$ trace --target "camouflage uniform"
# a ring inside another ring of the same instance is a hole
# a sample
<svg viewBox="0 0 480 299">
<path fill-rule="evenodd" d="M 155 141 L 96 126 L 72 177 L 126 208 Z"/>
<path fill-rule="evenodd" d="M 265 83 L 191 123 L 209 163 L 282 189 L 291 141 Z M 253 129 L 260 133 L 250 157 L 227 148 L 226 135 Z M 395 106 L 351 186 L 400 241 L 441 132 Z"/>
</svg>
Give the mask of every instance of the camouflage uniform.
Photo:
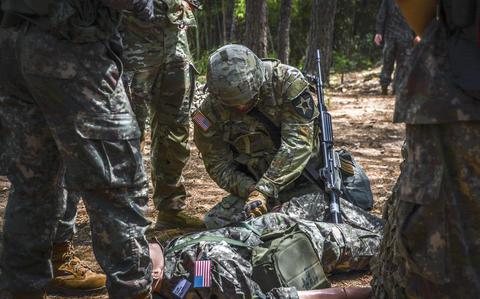
<svg viewBox="0 0 480 299">
<path fill-rule="evenodd" d="M 194 262 L 198 260 L 212 260 L 212 286 L 208 288 L 190 289 L 187 298 L 298 298 L 297 288 L 275 288 L 266 293 L 262 292 L 261 287 L 252 279 L 251 248 L 238 247 L 230 245 L 222 241 L 215 241 L 205 240 L 184 246 L 180 245 L 202 237 L 216 237 L 234 239 L 253 247 L 262 243 L 259 237 L 262 233 L 283 230 L 298 223 L 301 231 L 305 232 L 311 240 L 320 256 L 325 273 L 342 272 L 368 269 L 369 260 L 377 252 L 381 237 L 380 232 L 354 228 L 346 224 L 335 225 L 330 223 L 301 220 L 278 213 L 272 213 L 253 219 L 240 226 L 202 232 L 181 237 L 169 243 L 166 247 L 164 280 L 161 294 L 167 298 L 173 298 L 172 293 L 175 287 L 183 278 L 193 282 Z"/>
<path fill-rule="evenodd" d="M 299 70 L 275 61 L 263 61 L 265 68 L 265 80 L 260 89 L 255 108 L 248 113 L 240 113 L 235 109 L 221 104 L 214 95 L 210 94 L 193 115 L 194 125 L 194 140 L 200 152 L 207 171 L 212 179 L 221 187 L 232 194 L 207 213 L 205 221 L 208 228 L 217 228 L 222 218 L 228 221 L 221 226 L 233 221 L 232 217 L 245 202 L 245 198 L 255 188 L 272 199 L 271 206 L 288 200 L 301 189 L 309 185 L 301 175 L 307 163 L 318 152 L 316 119 L 318 113 L 315 103 L 308 89 L 309 85 Z M 278 132 L 273 132 L 259 114 L 279 128 Z"/>
<path fill-rule="evenodd" d="M 1 260 L 2 277 L 0 288 L 16 293 L 43 289 L 52 277 L 52 268 L 49 260 L 58 222 L 65 213 L 65 186 L 84 197 L 91 224 L 93 244 L 97 260 L 107 275 L 110 298 L 131 298 L 149 291 L 151 280 L 151 266 L 145 232 L 149 224 L 143 213 L 147 203 L 146 179 L 140 151 L 140 133 L 120 78 L 119 60 L 107 45 L 107 40 L 114 31 L 119 13 L 96 1 L 82 3 L 73 7 L 66 1 L 55 1 L 55 6 L 49 6 L 51 15 L 35 17 L 32 22 L 41 22 L 42 26 L 27 22 L 20 17 L 0 30 L 0 107 L 0 122 L 10 134 L 6 140 L 8 148 L 15 150 L 8 160 L 8 177 L 12 185 L 4 220 L 3 250 Z M 2 8 L 10 12 L 23 2 L 2 0 Z M 111 5 L 128 4 L 111 1 Z M 45 30 L 45 24 L 49 24 L 50 31 Z M 74 24 L 85 26 L 73 29 Z"/>
<path fill-rule="evenodd" d="M 405 66 L 405 62 L 407 57 L 410 52 L 413 45 L 414 34 L 405 20 L 400 10 L 394 0 L 383 0 L 376 19 L 376 33 L 382 35 L 384 44 L 383 51 L 383 65 L 380 76 L 380 85 L 387 87 L 392 81 L 392 76 L 394 69 L 395 61 L 396 65 L 393 89 L 398 91 L 398 85 L 402 77 L 402 71 Z"/>
<path fill-rule="evenodd" d="M 155 0 L 155 21 L 148 23 L 143 22 L 129 14 L 124 21 L 124 39 L 125 45 L 124 58 L 126 74 L 129 82 L 131 103 L 138 120 L 143 136 L 148 115 L 148 107 L 150 108 L 152 177 L 154 188 L 153 200 L 157 210 L 182 210 L 185 206 L 186 191 L 183 182 L 182 171 L 190 155 L 190 150 L 188 146 L 189 126 L 189 115 L 194 89 L 194 71 L 187 38 L 187 28 L 197 26 L 191 7 L 182 0 Z"/>
<path fill-rule="evenodd" d="M 79 193 L 71 192 L 67 192 L 66 206 L 64 215 L 60 220 L 58 224 L 57 231 L 53 243 L 57 244 L 71 241 L 76 232 L 77 207 L 80 199 Z"/>
<path fill-rule="evenodd" d="M 406 87 L 402 90 L 397 101 L 394 118 L 395 122 L 405 122 L 408 152 L 396 187 L 386 209 L 387 224 L 379 258 L 375 263 L 373 283 L 375 298 L 476 298 L 480 292 L 480 192 L 480 100 L 470 96 L 454 85 L 451 79 L 451 64 L 448 58 L 447 41 L 447 29 L 443 19 L 431 21 L 418 46 L 414 49 Z"/>
</svg>

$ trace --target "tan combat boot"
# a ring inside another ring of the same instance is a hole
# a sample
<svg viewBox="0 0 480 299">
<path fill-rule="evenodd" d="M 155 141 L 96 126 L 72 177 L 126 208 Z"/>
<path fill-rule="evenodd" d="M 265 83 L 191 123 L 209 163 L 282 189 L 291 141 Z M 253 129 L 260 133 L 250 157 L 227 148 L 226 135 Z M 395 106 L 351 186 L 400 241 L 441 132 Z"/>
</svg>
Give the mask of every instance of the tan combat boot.
<svg viewBox="0 0 480 299">
<path fill-rule="evenodd" d="M 94 272 L 79 259 L 75 254 L 73 246 L 71 242 L 66 242 L 64 243 L 54 244 L 52 259 L 52 264 L 54 273 L 54 277 L 48 287 L 48 292 L 51 294 L 59 294 L 75 296 L 80 296 L 100 292 L 105 289 L 106 277 L 104 274 L 99 274 Z"/>
<path fill-rule="evenodd" d="M 155 229 L 161 229 L 184 228 L 190 228 L 203 229 L 205 228 L 205 224 L 202 218 L 196 217 L 195 216 L 186 214 L 184 211 L 167 210 L 165 211 L 159 211 L 157 216 L 155 225 Z"/>
</svg>

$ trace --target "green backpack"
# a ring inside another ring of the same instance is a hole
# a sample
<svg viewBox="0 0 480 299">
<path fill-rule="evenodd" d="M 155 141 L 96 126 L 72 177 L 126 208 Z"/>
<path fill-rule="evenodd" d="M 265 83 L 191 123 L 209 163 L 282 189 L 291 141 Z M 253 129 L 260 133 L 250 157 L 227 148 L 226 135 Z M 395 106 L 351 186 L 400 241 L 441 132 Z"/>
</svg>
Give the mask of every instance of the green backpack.
<svg viewBox="0 0 480 299">
<path fill-rule="evenodd" d="M 283 287 L 294 287 L 298 290 L 309 290 L 313 289 L 326 288 L 330 286 L 323 269 L 320 258 L 309 237 L 299 229 L 298 225 L 295 225 L 283 231 L 276 231 L 260 236 L 264 243 L 253 248 L 252 257 L 253 274 L 252 275 L 253 280 L 261 287 L 262 291 L 267 292 L 274 288 Z"/>
</svg>

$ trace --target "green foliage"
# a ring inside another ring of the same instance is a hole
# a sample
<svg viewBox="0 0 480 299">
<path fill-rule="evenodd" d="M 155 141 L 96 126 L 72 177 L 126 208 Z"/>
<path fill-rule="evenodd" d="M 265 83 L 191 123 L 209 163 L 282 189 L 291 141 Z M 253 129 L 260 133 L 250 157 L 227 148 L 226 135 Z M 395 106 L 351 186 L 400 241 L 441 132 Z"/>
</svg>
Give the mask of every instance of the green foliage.
<svg viewBox="0 0 480 299">
<path fill-rule="evenodd" d="M 381 0 L 338 0 L 337 13 L 335 21 L 334 46 L 334 60 L 333 71 L 342 73 L 369 67 L 381 58 L 381 50 L 373 44 L 373 38 L 375 27 L 375 19 Z M 235 26 L 234 35 L 230 41 L 224 40 L 224 30 L 227 4 L 227 0 L 202 0 L 204 9 L 196 14 L 199 25 L 197 36 L 195 30 L 189 30 L 190 44 L 197 68 L 204 74 L 206 70 L 206 64 L 209 54 L 227 42 L 242 43 L 245 25 L 245 0 L 236 0 L 234 14 Z M 292 0 L 291 24 L 290 33 L 290 64 L 300 68 L 304 65 L 307 46 L 307 39 L 310 27 L 310 19 L 313 0 Z M 268 38 L 268 55 L 273 58 L 277 57 L 277 40 L 281 0 L 267 0 L 269 33 Z"/>
<path fill-rule="evenodd" d="M 195 61 L 195 66 L 199 73 L 203 75 L 205 75 L 207 70 L 208 59 L 211 53 L 209 52 L 204 52 L 202 56 L 198 59 Z"/>
<path fill-rule="evenodd" d="M 375 26 L 375 17 L 381 0 L 364 0 L 360 1 L 356 0 L 338 0 L 338 6 L 335 24 L 334 51 L 334 60 L 333 71 L 343 73 L 355 70 L 367 68 L 371 66 L 378 60 L 381 55 L 380 49 L 374 45 L 373 41 Z"/>
<path fill-rule="evenodd" d="M 245 13 L 246 9 L 245 0 L 237 0 L 235 4 L 235 14 L 234 12 L 235 18 L 239 21 L 243 21 L 245 18 Z"/>
</svg>

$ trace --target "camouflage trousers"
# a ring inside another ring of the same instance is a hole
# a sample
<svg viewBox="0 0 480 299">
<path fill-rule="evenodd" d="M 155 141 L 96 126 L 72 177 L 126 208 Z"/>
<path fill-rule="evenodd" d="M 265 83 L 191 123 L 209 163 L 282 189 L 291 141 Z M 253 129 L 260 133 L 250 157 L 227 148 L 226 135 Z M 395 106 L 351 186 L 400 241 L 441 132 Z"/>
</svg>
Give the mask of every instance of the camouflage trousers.
<svg viewBox="0 0 480 299">
<path fill-rule="evenodd" d="M 22 292 L 43 289 L 52 277 L 50 258 L 58 223 L 65 213 L 66 194 L 65 186 L 84 198 L 90 219 L 94 251 L 98 262 L 107 275 L 109 298 L 131 298 L 149 291 L 151 280 L 151 267 L 147 242 L 143 234 L 150 223 L 144 216 L 147 200 L 146 178 L 140 151 L 139 131 L 123 87 L 114 54 L 101 42 L 81 44 L 74 44 L 66 40 L 61 40 L 31 24 L 23 24 L 18 27 L 0 30 L 0 107 L 0 122 L 10 134 L 6 140 L 2 140 L 13 153 L 8 159 L 8 177 L 12 185 L 5 213 L 3 249 L 1 260 L 2 279 L 0 288 L 15 292 Z"/>
<path fill-rule="evenodd" d="M 380 86 L 388 86 L 392 81 L 392 75 L 394 72 L 393 89 L 398 90 L 399 85 L 403 77 L 405 65 L 408 56 L 410 52 L 413 45 L 413 41 L 407 41 L 395 38 L 387 38 L 384 43 L 382 60 L 383 64 L 380 76 Z"/>
<path fill-rule="evenodd" d="M 136 34 L 126 29 L 125 38 L 126 47 L 124 57 L 126 69 L 126 74 L 129 84 L 129 93 L 132 106 L 142 132 L 142 139 L 144 136 L 146 123 L 148 118 L 150 119 L 151 134 L 151 146 L 152 180 L 154 188 L 153 200 L 157 210 L 182 210 L 185 206 L 186 192 L 183 182 L 182 172 L 190 156 L 190 150 L 188 145 L 190 108 L 192 103 L 194 91 L 194 69 L 184 51 L 188 51 L 188 43 L 186 33 L 182 30 L 162 28 L 157 24 L 158 28 L 155 45 L 144 41 L 138 41 Z M 143 53 L 138 53 L 138 49 L 142 49 Z M 149 47 L 156 47 L 150 51 Z"/>
<path fill-rule="evenodd" d="M 270 211 L 279 212 L 294 218 L 299 219 L 324 222 L 329 221 L 329 204 L 324 192 L 316 186 L 307 183 L 286 191 L 280 193 L 280 202 L 275 203 L 271 202 L 269 204 Z M 229 195 L 209 211 L 205 216 L 205 223 L 207 228 L 211 229 L 229 226 L 246 219 L 243 209 L 246 200 L 234 195 Z M 379 231 L 383 229 L 383 221 L 364 210 L 341 198 L 341 210 L 343 222 L 353 227 L 359 228 L 371 231 Z"/>
<path fill-rule="evenodd" d="M 182 172 L 190 156 L 190 151 L 188 143 L 189 131 L 189 112 L 193 96 L 193 73 L 187 61 L 169 63 L 129 73 L 132 107 L 142 130 L 142 137 L 145 132 L 145 125 L 150 111 L 151 145 L 152 179 L 154 190 L 153 200 L 157 210 L 163 209 L 182 210 L 185 206 L 186 192 L 183 182 Z"/>
<path fill-rule="evenodd" d="M 435 125 L 406 125 L 408 151 L 407 157 L 396 186 L 386 208 L 385 215 L 387 222 L 379 256 L 373 267 L 374 278 L 373 283 L 375 298 L 477 298 L 480 290 L 480 122 L 460 122 L 451 124 Z"/>
<path fill-rule="evenodd" d="M 71 241 L 76 232 L 77 207 L 79 203 L 80 197 L 78 193 L 74 192 L 67 192 L 66 207 L 65 212 L 63 216 L 59 221 L 55 237 L 53 243 L 57 244 L 66 242 Z"/>
</svg>

